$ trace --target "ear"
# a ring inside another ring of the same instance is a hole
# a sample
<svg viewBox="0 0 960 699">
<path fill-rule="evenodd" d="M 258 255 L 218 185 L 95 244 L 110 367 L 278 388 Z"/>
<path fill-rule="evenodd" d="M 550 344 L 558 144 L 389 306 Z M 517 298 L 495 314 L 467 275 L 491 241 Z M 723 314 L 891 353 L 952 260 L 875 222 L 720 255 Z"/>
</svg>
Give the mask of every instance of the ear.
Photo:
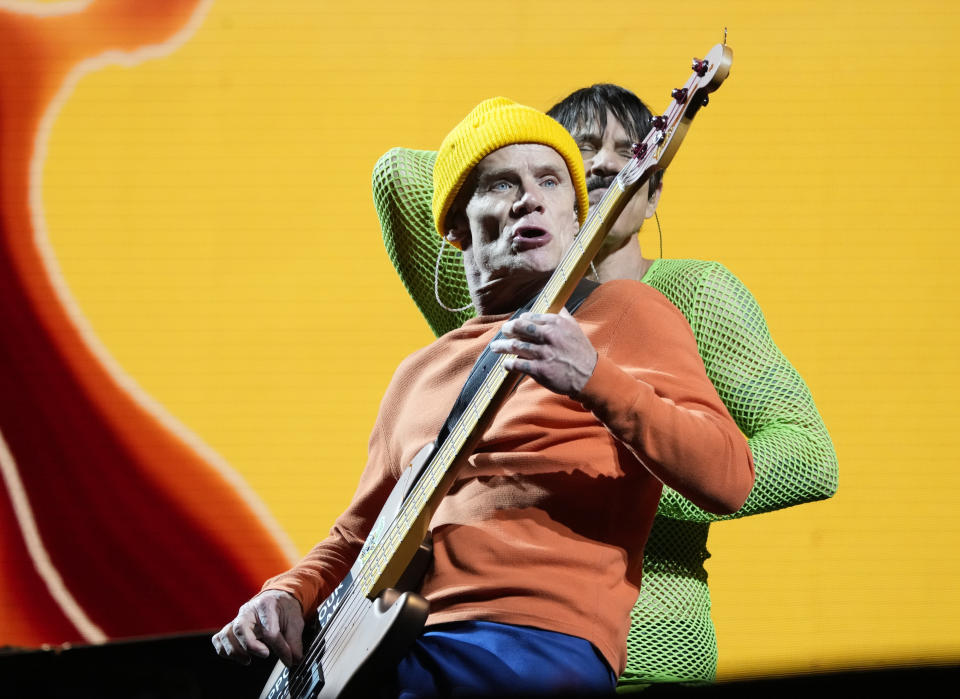
<svg viewBox="0 0 960 699">
<path fill-rule="evenodd" d="M 647 204 L 644 213 L 645 220 L 654 216 L 658 204 L 662 193 L 662 182 L 653 193 L 648 197 Z"/>
<path fill-rule="evenodd" d="M 465 213 L 461 210 L 457 210 L 449 212 L 446 220 L 447 226 L 447 231 L 444 237 L 452 245 L 462 250 L 470 246 L 470 235 L 469 224 Z"/>
</svg>

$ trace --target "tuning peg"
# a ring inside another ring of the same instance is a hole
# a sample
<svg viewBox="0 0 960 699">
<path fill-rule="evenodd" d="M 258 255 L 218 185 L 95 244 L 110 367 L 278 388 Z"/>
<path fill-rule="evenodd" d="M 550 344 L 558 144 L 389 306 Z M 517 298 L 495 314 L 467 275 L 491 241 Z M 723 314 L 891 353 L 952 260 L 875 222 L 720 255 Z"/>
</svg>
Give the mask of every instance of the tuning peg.
<svg viewBox="0 0 960 699">
<path fill-rule="evenodd" d="M 634 143 L 632 147 L 632 151 L 635 158 L 639 160 L 643 159 L 647 153 L 649 147 L 644 143 Z"/>
<path fill-rule="evenodd" d="M 665 130 L 667 124 L 667 120 L 666 116 L 661 115 L 653 118 L 652 123 L 652 127 L 662 131 Z"/>
<path fill-rule="evenodd" d="M 693 69 L 699 77 L 703 77 L 709 69 L 709 62 L 705 60 L 701 60 L 693 57 Z"/>
<path fill-rule="evenodd" d="M 671 94 L 672 98 L 679 104 L 681 104 L 685 102 L 687 98 L 687 88 L 680 88 L 678 89 L 674 89 Z"/>
</svg>

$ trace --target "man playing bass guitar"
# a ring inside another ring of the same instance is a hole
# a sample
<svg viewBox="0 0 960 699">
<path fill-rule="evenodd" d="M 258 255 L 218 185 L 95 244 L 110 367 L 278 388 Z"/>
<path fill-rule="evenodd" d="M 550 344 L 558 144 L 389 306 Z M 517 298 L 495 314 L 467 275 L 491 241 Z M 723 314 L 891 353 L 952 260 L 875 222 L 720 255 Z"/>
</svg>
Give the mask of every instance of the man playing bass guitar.
<svg viewBox="0 0 960 699">
<path fill-rule="evenodd" d="M 303 623 L 349 571 L 395 482 L 423 445 L 434 441 L 477 356 L 500 330 L 490 349 L 507 357 L 502 367 L 524 377 L 479 437 L 430 520 L 435 558 L 420 590 L 431 606 L 424 631 L 380 688 L 388 696 L 500 695 L 521 692 L 611 692 L 625 663 L 629 614 L 640 589 L 643 549 L 664 483 L 709 512 L 734 513 L 748 497 L 754 478 L 751 452 L 705 373 L 688 323 L 659 292 L 632 280 L 618 280 L 599 285 L 575 312 L 511 314 L 542 289 L 574 240 L 589 204 L 579 148 L 562 126 L 537 110 L 497 97 L 479 104 L 442 142 L 434 172 L 434 212 L 438 233 L 460 249 L 476 317 L 402 361 L 386 392 L 371 436 L 368 462 L 351 505 L 323 540 L 296 567 L 270 580 L 212 640 L 220 655 L 243 661 L 276 653 L 287 666 L 301 661 Z"/>
</svg>

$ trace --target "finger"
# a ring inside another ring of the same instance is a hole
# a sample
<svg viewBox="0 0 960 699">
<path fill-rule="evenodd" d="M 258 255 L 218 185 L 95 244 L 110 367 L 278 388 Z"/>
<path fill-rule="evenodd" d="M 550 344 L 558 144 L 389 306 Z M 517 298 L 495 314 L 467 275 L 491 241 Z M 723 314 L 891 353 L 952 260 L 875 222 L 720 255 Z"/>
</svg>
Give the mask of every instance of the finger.
<svg viewBox="0 0 960 699">
<path fill-rule="evenodd" d="M 261 657 L 268 657 L 271 649 L 275 652 L 278 657 L 285 665 L 290 666 L 292 660 L 289 647 L 280 629 L 280 620 L 275 606 L 257 605 L 255 609 L 260 635 L 262 642 L 256 639 L 252 640 L 250 651 Z"/>
<path fill-rule="evenodd" d="M 238 619 L 233 624 L 228 634 L 239 649 L 242 649 L 244 658 L 249 662 L 249 656 L 254 655 L 261 657 L 265 657 L 269 656 L 269 649 L 258 639 L 255 625 Z"/>
<path fill-rule="evenodd" d="M 555 322 L 555 317 L 551 314 L 541 314 L 525 313 L 519 317 L 508 322 L 503 326 L 502 331 L 504 337 L 513 338 L 518 338 L 533 341 L 542 341 L 546 327 Z"/>
<path fill-rule="evenodd" d="M 532 377 L 537 381 L 540 374 L 540 368 L 538 362 L 520 358 L 507 358 L 504 362 L 503 366 L 508 371 L 515 371 Z"/>
<path fill-rule="evenodd" d="M 520 358 L 510 358 L 505 361 L 504 366 L 508 371 L 516 371 L 529 377 L 549 390 L 556 392 L 561 392 L 558 388 L 554 374 L 555 373 L 550 362 L 538 360 L 531 360 Z"/>
<path fill-rule="evenodd" d="M 284 635 L 287 644 L 290 650 L 291 662 L 296 665 L 302 660 L 303 654 L 302 643 L 303 629 L 304 623 L 301 615 L 297 614 L 287 625 Z"/>
<path fill-rule="evenodd" d="M 243 664 L 249 664 L 250 658 L 237 641 L 228 624 L 214 638 L 214 645 L 217 649 L 218 655 Z"/>
<path fill-rule="evenodd" d="M 543 359 L 546 355 L 546 349 L 544 346 L 518 339 L 502 339 L 492 342 L 490 346 L 491 351 L 501 354 L 513 354 L 525 359 Z"/>
<path fill-rule="evenodd" d="M 211 642 L 218 656 L 225 656 L 225 650 L 222 643 L 220 639 L 220 631 L 215 634 L 211 636 Z"/>
<path fill-rule="evenodd" d="M 558 326 L 566 328 L 572 328 L 574 327 L 579 328 L 579 324 L 575 318 L 569 312 L 566 308 L 562 308 L 560 312 L 555 316 Z"/>
<path fill-rule="evenodd" d="M 531 322 L 540 325 L 549 324 L 555 320 L 556 314 L 552 313 L 534 313 L 529 311 L 520 315 L 517 319 L 526 322 Z"/>
</svg>

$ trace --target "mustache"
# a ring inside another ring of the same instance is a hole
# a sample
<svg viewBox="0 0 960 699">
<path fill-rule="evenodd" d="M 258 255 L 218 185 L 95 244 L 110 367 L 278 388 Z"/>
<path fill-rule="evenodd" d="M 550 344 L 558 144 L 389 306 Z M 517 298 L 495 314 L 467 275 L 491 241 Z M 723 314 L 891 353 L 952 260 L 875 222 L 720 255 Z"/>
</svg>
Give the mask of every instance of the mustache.
<svg viewBox="0 0 960 699">
<path fill-rule="evenodd" d="M 605 176 L 593 175 L 586 179 L 586 185 L 588 192 L 598 188 L 608 188 L 616 178 L 617 174 Z"/>
</svg>

